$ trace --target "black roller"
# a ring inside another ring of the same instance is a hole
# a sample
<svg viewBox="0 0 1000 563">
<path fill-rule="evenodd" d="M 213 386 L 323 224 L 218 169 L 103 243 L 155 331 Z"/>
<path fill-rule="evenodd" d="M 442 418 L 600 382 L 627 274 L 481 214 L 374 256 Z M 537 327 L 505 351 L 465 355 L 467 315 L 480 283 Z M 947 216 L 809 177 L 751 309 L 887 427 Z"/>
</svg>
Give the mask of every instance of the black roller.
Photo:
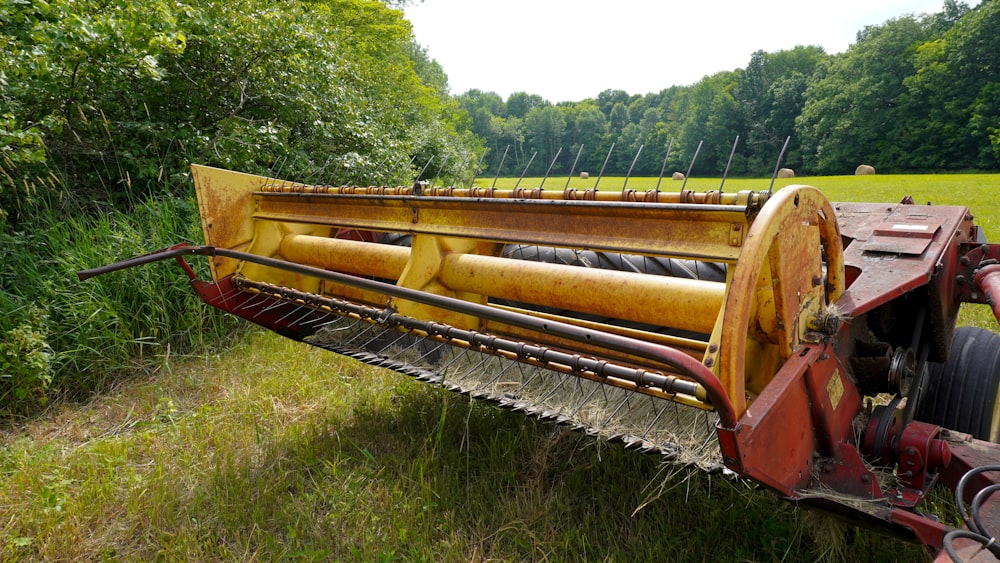
<svg viewBox="0 0 1000 563">
<path fill-rule="evenodd" d="M 1000 417 L 996 416 L 998 405 L 998 386 L 1000 382 L 1000 335 L 976 327 L 960 327 L 955 331 L 949 356 L 945 363 L 930 363 L 927 379 L 915 418 L 919 420 L 953 430 L 970 434 L 979 439 L 996 442 L 1000 433 Z"/>
</svg>

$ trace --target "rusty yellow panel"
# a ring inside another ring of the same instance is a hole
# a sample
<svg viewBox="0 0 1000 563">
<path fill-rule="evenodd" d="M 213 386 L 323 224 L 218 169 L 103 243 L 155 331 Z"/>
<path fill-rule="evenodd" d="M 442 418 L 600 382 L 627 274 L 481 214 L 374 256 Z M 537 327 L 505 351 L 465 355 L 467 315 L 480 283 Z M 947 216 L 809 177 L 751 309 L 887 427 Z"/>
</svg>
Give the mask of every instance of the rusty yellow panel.
<svg viewBox="0 0 1000 563">
<path fill-rule="evenodd" d="M 350 196 L 286 193 L 266 193 L 259 196 L 255 219 L 390 232 L 404 232 L 476 239 L 494 242 L 520 242 L 534 244 L 733 262 L 738 258 L 747 220 L 744 207 L 719 205 L 577 202 L 570 201 L 373 196 Z"/>
<path fill-rule="evenodd" d="M 199 205 L 199 210 L 206 244 L 223 248 L 244 251 L 249 247 L 254 235 L 254 225 L 252 219 L 252 214 L 256 205 L 252 195 L 263 182 L 263 177 L 198 165 L 192 165 L 191 169 Z M 217 257 L 210 261 L 213 278 L 217 280 L 237 270 L 238 262 Z"/>
</svg>

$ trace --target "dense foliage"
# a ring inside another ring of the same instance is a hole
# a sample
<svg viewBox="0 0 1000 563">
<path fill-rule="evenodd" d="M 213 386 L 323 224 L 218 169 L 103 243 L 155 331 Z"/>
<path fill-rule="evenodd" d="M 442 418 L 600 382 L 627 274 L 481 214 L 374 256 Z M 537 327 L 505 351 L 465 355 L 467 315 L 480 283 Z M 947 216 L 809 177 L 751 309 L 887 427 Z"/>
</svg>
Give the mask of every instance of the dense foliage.
<svg viewBox="0 0 1000 563">
<path fill-rule="evenodd" d="M 126 0 L 29 2 L 25 0 L 0 4 L 0 206 L 15 223 L 43 197 L 63 196 L 73 203 L 99 201 L 123 208 L 143 193 L 185 192 L 187 167 L 190 161 L 261 173 L 282 162 L 283 174 L 291 176 L 315 175 L 321 169 L 361 183 L 395 168 L 400 173 L 414 155 L 418 160 L 449 152 L 469 152 L 471 135 L 459 133 L 457 105 L 448 98 L 445 75 L 412 40 L 411 28 L 400 12 L 373 0 L 334 0 L 278 2 L 271 0 L 208 0 L 131 2 Z"/>
<path fill-rule="evenodd" d="M 112 373 L 141 366 L 151 353 L 184 352 L 202 340 L 202 332 L 218 333 L 180 274 L 155 267 L 80 284 L 74 272 L 201 236 L 187 168 L 193 162 L 261 173 L 279 169 L 284 177 L 364 182 L 416 174 L 418 164 L 433 155 L 479 153 L 478 142 L 461 123 L 462 112 L 448 95 L 446 75 L 413 40 L 410 26 L 399 11 L 373 0 L 204 0 L 135 2 L 130 0 L 15 0 L 0 3 L 0 246 L 0 412 L 16 403 L 18 411 L 44 401 L 50 383 L 61 391 L 90 387 Z M 458 168 L 456 157 L 441 175 Z"/>
<path fill-rule="evenodd" d="M 785 163 L 802 174 L 846 174 L 863 162 L 887 172 L 917 172 L 1000 169 L 1000 34 L 1000 0 L 985 0 L 973 10 L 954 0 L 947 0 L 941 13 L 925 16 L 906 15 L 860 31 L 855 42 L 845 53 L 830 55 L 816 46 L 800 46 L 787 51 L 754 53 L 746 68 L 713 74 L 690 86 L 675 86 L 644 96 L 611 89 L 583 102 L 551 104 L 540 97 L 521 92 L 503 100 L 495 93 L 472 90 L 457 97 L 471 118 L 472 128 L 493 152 L 487 160 L 494 172 L 504 151 L 510 147 L 501 173 L 518 175 L 536 153 L 527 174 L 542 175 L 555 156 L 554 147 L 563 147 L 554 169 L 569 170 L 582 144 L 583 148 L 577 170 L 598 171 L 611 150 L 606 172 L 624 175 L 642 146 L 633 174 L 658 176 L 671 138 L 674 142 L 667 170 L 686 170 L 700 142 L 704 142 L 693 171 L 706 175 L 718 175 L 725 169 L 735 138 L 740 137 L 730 173 L 753 176 L 770 175 L 786 138 L 791 137 Z"/>
</svg>

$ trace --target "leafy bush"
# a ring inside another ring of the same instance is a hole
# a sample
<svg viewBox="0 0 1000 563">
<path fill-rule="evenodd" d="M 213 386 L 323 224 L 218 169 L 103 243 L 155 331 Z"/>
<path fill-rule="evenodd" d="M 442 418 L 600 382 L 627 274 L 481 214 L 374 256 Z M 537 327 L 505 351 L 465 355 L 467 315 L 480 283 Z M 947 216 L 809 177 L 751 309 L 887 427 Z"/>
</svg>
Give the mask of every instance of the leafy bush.
<svg viewBox="0 0 1000 563">
<path fill-rule="evenodd" d="M 475 146 L 473 134 L 457 131 L 460 110 L 449 100 L 440 68 L 412 45 L 411 29 L 401 13 L 373 0 L 278 1 L 270 0 L 192 0 L 181 4 L 165 0 L 85 2 L 52 0 L 48 2 L 16 2 L 0 5 L 0 185 L 0 209 L 5 209 L 12 225 L 23 222 L 40 201 L 33 190 L 61 192 L 56 202 L 69 201 L 70 208 L 110 204 L 122 210 L 167 186 L 183 187 L 191 161 L 259 173 L 281 161 L 284 176 L 300 178 L 325 170 L 362 183 L 398 170 L 424 151 L 465 153 Z"/>
<path fill-rule="evenodd" d="M 30 319 L 6 331 L 0 343 L 0 403 L 15 402 L 21 406 L 30 405 L 33 400 L 45 404 L 45 392 L 51 382 L 53 373 L 53 352 L 46 339 L 45 327 L 47 323 L 44 312 L 33 307 L 28 315 Z"/>
</svg>

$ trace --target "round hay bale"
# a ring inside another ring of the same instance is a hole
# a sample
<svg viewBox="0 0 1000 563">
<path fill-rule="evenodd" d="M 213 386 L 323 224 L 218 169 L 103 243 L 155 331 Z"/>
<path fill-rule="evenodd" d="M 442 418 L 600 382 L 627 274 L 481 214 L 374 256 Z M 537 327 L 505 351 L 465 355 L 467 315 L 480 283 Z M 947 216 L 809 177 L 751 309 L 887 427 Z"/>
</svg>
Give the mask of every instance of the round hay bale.
<svg viewBox="0 0 1000 563">
<path fill-rule="evenodd" d="M 679 172 L 675 172 L 671 175 L 672 180 L 683 180 L 685 179 L 685 175 L 683 173 Z"/>
<path fill-rule="evenodd" d="M 589 179 L 589 173 L 587 172 L 581 172 L 580 175 L 580 179 Z"/>
<path fill-rule="evenodd" d="M 789 168 L 780 168 L 777 173 L 777 178 L 780 179 L 790 178 L 794 178 L 795 176 L 794 170 Z"/>
<path fill-rule="evenodd" d="M 855 175 L 873 175 L 877 173 L 874 167 L 866 164 L 862 164 L 857 167 L 855 171 Z"/>
</svg>

